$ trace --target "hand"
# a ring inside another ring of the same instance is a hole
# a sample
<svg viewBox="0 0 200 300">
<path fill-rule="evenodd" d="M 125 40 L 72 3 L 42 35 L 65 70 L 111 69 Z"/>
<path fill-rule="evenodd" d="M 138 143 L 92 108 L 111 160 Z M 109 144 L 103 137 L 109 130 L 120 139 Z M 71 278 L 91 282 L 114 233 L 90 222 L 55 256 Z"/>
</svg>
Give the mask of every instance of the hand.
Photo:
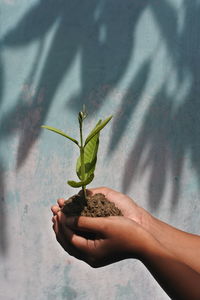
<svg viewBox="0 0 200 300">
<path fill-rule="evenodd" d="M 96 259 L 92 258 L 94 256 L 84 254 L 72 241 L 72 236 L 75 236 L 75 241 L 84 238 L 77 235 L 76 233 L 77 228 L 73 228 L 66 225 L 67 223 L 64 215 L 60 211 L 64 205 L 64 198 L 59 198 L 58 201 L 58 205 L 52 206 L 52 211 L 54 215 L 52 220 L 54 223 L 53 227 L 56 234 L 56 238 L 61 245 L 69 254 L 74 256 L 87 262 L 91 265 L 97 264 Z M 136 226 L 143 224 L 142 223 L 143 216 L 146 216 L 148 213 L 136 204 L 132 199 L 127 196 L 123 194 L 106 187 L 101 187 L 88 190 L 87 189 L 87 193 L 93 194 L 100 193 L 104 194 L 107 199 L 115 203 L 116 206 L 122 211 L 124 218 L 120 219 L 119 224 L 133 225 L 134 229 L 139 228 L 142 230 L 142 228 Z M 128 257 L 127 256 L 126 248 L 120 255 L 116 254 L 116 250 L 119 248 L 119 244 L 113 251 L 115 254 L 109 255 L 104 258 L 98 260 L 98 264 L 102 265 Z M 88 243 L 95 243 L 95 245 L 101 241 L 101 245 L 105 245 L 105 240 L 103 240 L 104 244 L 102 243 L 102 239 L 99 239 L 99 234 L 93 229 L 88 230 L 93 233 L 97 238 L 94 240 L 92 240 L 85 238 L 85 242 L 88 241 Z M 101 220 L 107 222 L 112 219 L 110 226 L 111 229 L 117 221 L 118 217 L 114 217 L 114 220 L 110 217 L 101 219 L 97 218 L 99 222 Z M 122 237 L 128 237 L 127 245 L 130 243 L 129 236 L 129 232 L 127 236 L 127 234 L 130 230 L 125 229 L 126 234 Z M 119 226 L 118 231 L 122 230 L 123 226 Z M 112 234 L 116 234 L 118 239 L 118 234 L 115 230 Z M 106 251 L 111 248 L 106 246 L 105 249 Z M 107 237 L 110 242 L 113 239 L 109 239 L 110 236 Z M 83 217 L 79 218 L 79 222 L 81 222 L 82 218 Z M 148 233 L 147 232 L 143 228 L 144 232 Z M 124 247 L 124 242 L 122 244 Z M 95 251 L 97 250 L 95 247 Z"/>
<path fill-rule="evenodd" d="M 53 227 L 58 241 L 65 250 L 71 255 L 86 262 L 93 267 L 101 267 L 126 258 L 140 258 L 145 250 L 146 244 L 150 236 L 144 229 L 135 222 L 127 218 L 123 217 L 90 218 L 88 217 L 66 217 L 60 210 L 53 219 L 54 224 Z M 93 233 L 94 239 L 89 239 L 83 236 L 88 232 Z M 80 232 L 84 235 L 80 236 Z M 78 230 L 79 234 L 76 234 Z"/>
<path fill-rule="evenodd" d="M 150 215 L 144 209 L 140 207 L 129 197 L 124 194 L 121 193 L 106 187 L 98 187 L 100 188 L 95 188 L 87 190 L 87 193 L 91 195 L 98 193 L 100 193 L 104 194 L 106 198 L 110 201 L 115 203 L 115 204 L 122 212 L 124 217 L 128 218 L 132 220 L 141 225 L 143 225 L 143 223 L 148 223 L 144 220 L 147 220 Z M 58 198 L 58 203 L 59 207 L 57 206 L 52 206 L 52 211 L 54 215 L 63 207 L 65 199 L 61 198 L 59 200 Z"/>
<path fill-rule="evenodd" d="M 179 230 L 153 217 L 147 212 L 135 204 L 131 198 L 107 188 L 99 188 L 88 191 L 91 193 L 103 193 L 109 200 L 114 202 L 121 210 L 124 216 L 120 217 L 94 218 L 82 217 L 68 218 L 60 211 L 64 204 L 64 199 L 58 199 L 58 206 L 52 206 L 53 215 L 53 227 L 58 241 L 65 250 L 70 254 L 86 262 L 93 267 L 100 267 L 127 258 L 135 258 L 140 259 L 156 279 L 161 286 L 168 294 L 172 299 L 200 299 L 199 279 L 200 281 L 199 268 L 198 252 L 200 241 L 199 236 L 190 234 Z M 88 238 L 87 233 L 93 234 L 93 238 Z"/>
<path fill-rule="evenodd" d="M 132 220 L 141 225 L 142 221 L 143 209 L 136 204 L 133 200 L 133 199 L 122 193 L 116 191 L 112 189 L 105 187 L 98 187 L 100 188 L 95 188 L 88 190 L 92 195 L 98 193 L 102 193 L 109 201 L 114 202 L 117 207 L 122 211 L 123 216 Z"/>
</svg>

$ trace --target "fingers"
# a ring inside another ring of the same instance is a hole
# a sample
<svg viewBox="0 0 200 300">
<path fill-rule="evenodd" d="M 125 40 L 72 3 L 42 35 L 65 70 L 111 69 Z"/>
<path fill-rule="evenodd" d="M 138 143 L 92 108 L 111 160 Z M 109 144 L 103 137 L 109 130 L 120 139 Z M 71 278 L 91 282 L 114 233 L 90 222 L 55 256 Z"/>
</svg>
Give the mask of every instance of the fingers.
<svg viewBox="0 0 200 300">
<path fill-rule="evenodd" d="M 99 187 L 97 188 L 93 188 L 89 190 L 88 191 L 93 195 L 99 193 L 103 194 L 107 199 L 111 201 L 116 202 L 116 200 L 122 198 L 120 197 L 124 197 L 126 196 L 121 193 L 112 189 L 105 187 Z"/>
<path fill-rule="evenodd" d="M 97 233 L 101 233 L 103 234 L 108 226 L 109 221 L 105 218 L 97 217 L 99 218 L 83 217 L 70 217 L 66 218 L 65 216 L 63 217 L 65 226 L 68 226 L 74 229 L 82 231 Z"/>
<path fill-rule="evenodd" d="M 102 193 L 106 197 L 109 192 L 112 191 L 112 190 L 106 187 L 99 187 L 97 188 L 92 188 L 88 190 L 92 195 L 99 193 Z"/>
<path fill-rule="evenodd" d="M 69 240 L 71 245 L 72 245 L 77 249 L 79 249 L 79 251 L 86 251 L 88 243 L 88 241 L 87 239 L 83 237 L 78 235 L 72 231 L 69 227 L 65 226 L 63 226 L 62 231 L 63 231 L 63 235 L 65 238 L 65 239 Z"/>
<path fill-rule="evenodd" d="M 58 205 L 53 205 L 51 208 L 51 210 L 54 216 L 61 210 L 64 205 L 65 199 L 63 198 L 59 198 L 57 201 Z"/>
<path fill-rule="evenodd" d="M 57 201 L 58 204 L 61 209 L 64 205 L 65 201 L 65 199 L 63 198 L 59 198 Z"/>
<path fill-rule="evenodd" d="M 55 233 L 56 237 L 56 239 L 58 242 L 62 247 L 68 254 L 80 259 L 84 260 L 84 257 L 82 253 L 72 245 L 71 241 L 74 234 L 72 230 L 69 228 L 65 227 L 65 230 L 59 220 L 58 216 L 54 216 L 53 219 L 53 229 Z"/>
<path fill-rule="evenodd" d="M 51 210 L 54 216 L 60 211 L 60 208 L 56 205 L 55 205 L 51 207 Z"/>
<path fill-rule="evenodd" d="M 82 259 L 82 260 L 86 261 L 87 257 L 84 253 L 84 252 L 87 248 L 87 240 L 84 238 L 75 234 L 71 229 L 63 224 L 63 218 L 65 218 L 64 214 L 60 212 L 55 216 L 53 218 L 53 229 L 55 233 L 56 237 L 56 238 L 59 243 L 64 249 L 67 252 L 78 259 Z"/>
<path fill-rule="evenodd" d="M 95 228 L 92 228 L 93 225 L 91 224 L 88 226 L 85 226 L 85 222 L 84 224 L 82 219 L 79 224 L 78 218 L 74 217 L 66 217 L 63 213 L 59 212 L 57 216 L 57 221 L 60 226 L 60 227 L 55 226 L 55 232 L 58 229 L 59 232 L 57 234 L 58 236 L 60 232 L 71 244 L 77 248 L 82 251 L 88 249 L 88 243 L 93 242 L 92 240 L 89 240 L 87 234 L 85 238 L 84 235 L 81 235 L 81 231 L 85 231 L 89 232 L 90 231 L 95 232 Z M 93 219 L 95 218 L 91 218 L 83 217 L 83 219 Z M 91 225 L 91 229 L 88 227 Z M 77 235 L 76 232 L 79 231 Z M 101 223 L 100 220 L 99 223 Z"/>
<path fill-rule="evenodd" d="M 55 215 L 52 219 L 53 225 L 53 229 L 56 235 L 57 234 L 58 234 L 59 231 L 58 226 L 57 215 Z"/>
</svg>

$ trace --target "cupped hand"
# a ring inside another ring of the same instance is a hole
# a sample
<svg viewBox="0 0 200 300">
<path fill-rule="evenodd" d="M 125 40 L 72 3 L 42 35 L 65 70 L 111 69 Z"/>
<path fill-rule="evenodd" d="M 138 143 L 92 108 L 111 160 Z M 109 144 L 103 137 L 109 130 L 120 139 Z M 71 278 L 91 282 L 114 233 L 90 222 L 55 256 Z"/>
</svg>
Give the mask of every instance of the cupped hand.
<svg viewBox="0 0 200 300">
<path fill-rule="evenodd" d="M 93 267 L 100 267 L 127 258 L 140 258 L 145 250 L 146 245 L 149 235 L 143 228 L 134 221 L 124 217 L 111 217 L 101 218 L 79 217 L 66 217 L 60 210 L 53 218 L 54 223 L 53 227 L 58 241 L 65 250 L 71 255 L 86 262 Z M 86 232 L 93 233 L 93 239 L 88 239 L 86 234 L 84 238 Z M 82 231 L 83 235 L 80 235 Z"/>
<path fill-rule="evenodd" d="M 133 199 L 128 196 L 124 194 L 109 188 L 105 187 L 101 187 L 97 188 L 94 188 L 89 190 L 89 193 L 93 194 L 100 193 L 104 194 L 105 196 L 109 201 L 114 202 L 117 207 L 122 211 L 123 216 L 132 220 L 140 224 L 141 224 L 142 214 L 142 210 L 133 200 Z"/>
<path fill-rule="evenodd" d="M 116 191 L 112 189 L 105 187 L 100 187 L 98 188 L 94 188 L 87 190 L 87 193 L 91 195 L 99 193 L 102 193 L 109 201 L 114 202 L 117 207 L 122 211 L 123 216 L 132 220 L 141 225 L 142 225 L 143 221 L 143 219 L 148 218 L 148 213 L 142 208 L 137 205 L 133 200 L 133 199 L 122 193 Z M 56 202 L 58 202 L 58 206 L 52 206 L 52 211 L 54 215 L 58 213 L 62 207 L 63 207 L 65 199 L 61 198 Z"/>
</svg>

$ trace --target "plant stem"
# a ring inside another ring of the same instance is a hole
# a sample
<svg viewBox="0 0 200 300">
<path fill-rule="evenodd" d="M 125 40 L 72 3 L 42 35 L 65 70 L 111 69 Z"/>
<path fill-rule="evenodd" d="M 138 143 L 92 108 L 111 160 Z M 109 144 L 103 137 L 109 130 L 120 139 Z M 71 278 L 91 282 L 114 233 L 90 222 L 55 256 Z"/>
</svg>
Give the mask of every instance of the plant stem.
<svg viewBox="0 0 200 300">
<path fill-rule="evenodd" d="M 81 141 L 80 149 L 81 165 L 81 180 L 84 181 L 85 179 L 85 171 L 84 156 L 84 151 L 83 140 L 82 125 L 83 121 L 81 121 L 83 120 L 79 121 L 80 129 L 80 143 Z M 82 186 L 83 196 L 86 201 L 86 187 L 84 186 Z"/>
</svg>

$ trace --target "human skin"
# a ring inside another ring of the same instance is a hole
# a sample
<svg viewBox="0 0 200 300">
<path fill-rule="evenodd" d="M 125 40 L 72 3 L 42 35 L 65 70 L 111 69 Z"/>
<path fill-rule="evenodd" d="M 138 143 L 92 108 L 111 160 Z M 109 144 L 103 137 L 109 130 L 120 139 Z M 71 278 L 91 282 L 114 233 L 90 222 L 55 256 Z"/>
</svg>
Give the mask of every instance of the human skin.
<svg viewBox="0 0 200 300">
<path fill-rule="evenodd" d="M 195 299 L 200 299 L 200 260 L 197 259 L 200 257 L 200 237 L 179 230 L 155 218 L 145 210 L 137 205 L 132 199 L 125 195 L 108 188 L 104 188 L 91 189 L 89 192 L 94 194 L 99 192 L 104 194 L 108 200 L 113 201 L 122 211 L 123 217 L 94 218 L 82 217 L 74 218 L 65 216 L 60 210 L 64 203 L 64 199 L 58 199 L 58 206 L 53 206 L 52 211 L 54 215 L 52 219 L 53 225 L 57 240 L 68 253 L 84 261 L 93 267 L 101 267 L 120 260 L 128 258 L 135 258 L 139 260 L 143 263 L 166 292 L 172 299 Z M 87 232 L 92 232 L 96 235 L 94 240 L 88 239 L 75 233 L 78 231 Z"/>
</svg>

